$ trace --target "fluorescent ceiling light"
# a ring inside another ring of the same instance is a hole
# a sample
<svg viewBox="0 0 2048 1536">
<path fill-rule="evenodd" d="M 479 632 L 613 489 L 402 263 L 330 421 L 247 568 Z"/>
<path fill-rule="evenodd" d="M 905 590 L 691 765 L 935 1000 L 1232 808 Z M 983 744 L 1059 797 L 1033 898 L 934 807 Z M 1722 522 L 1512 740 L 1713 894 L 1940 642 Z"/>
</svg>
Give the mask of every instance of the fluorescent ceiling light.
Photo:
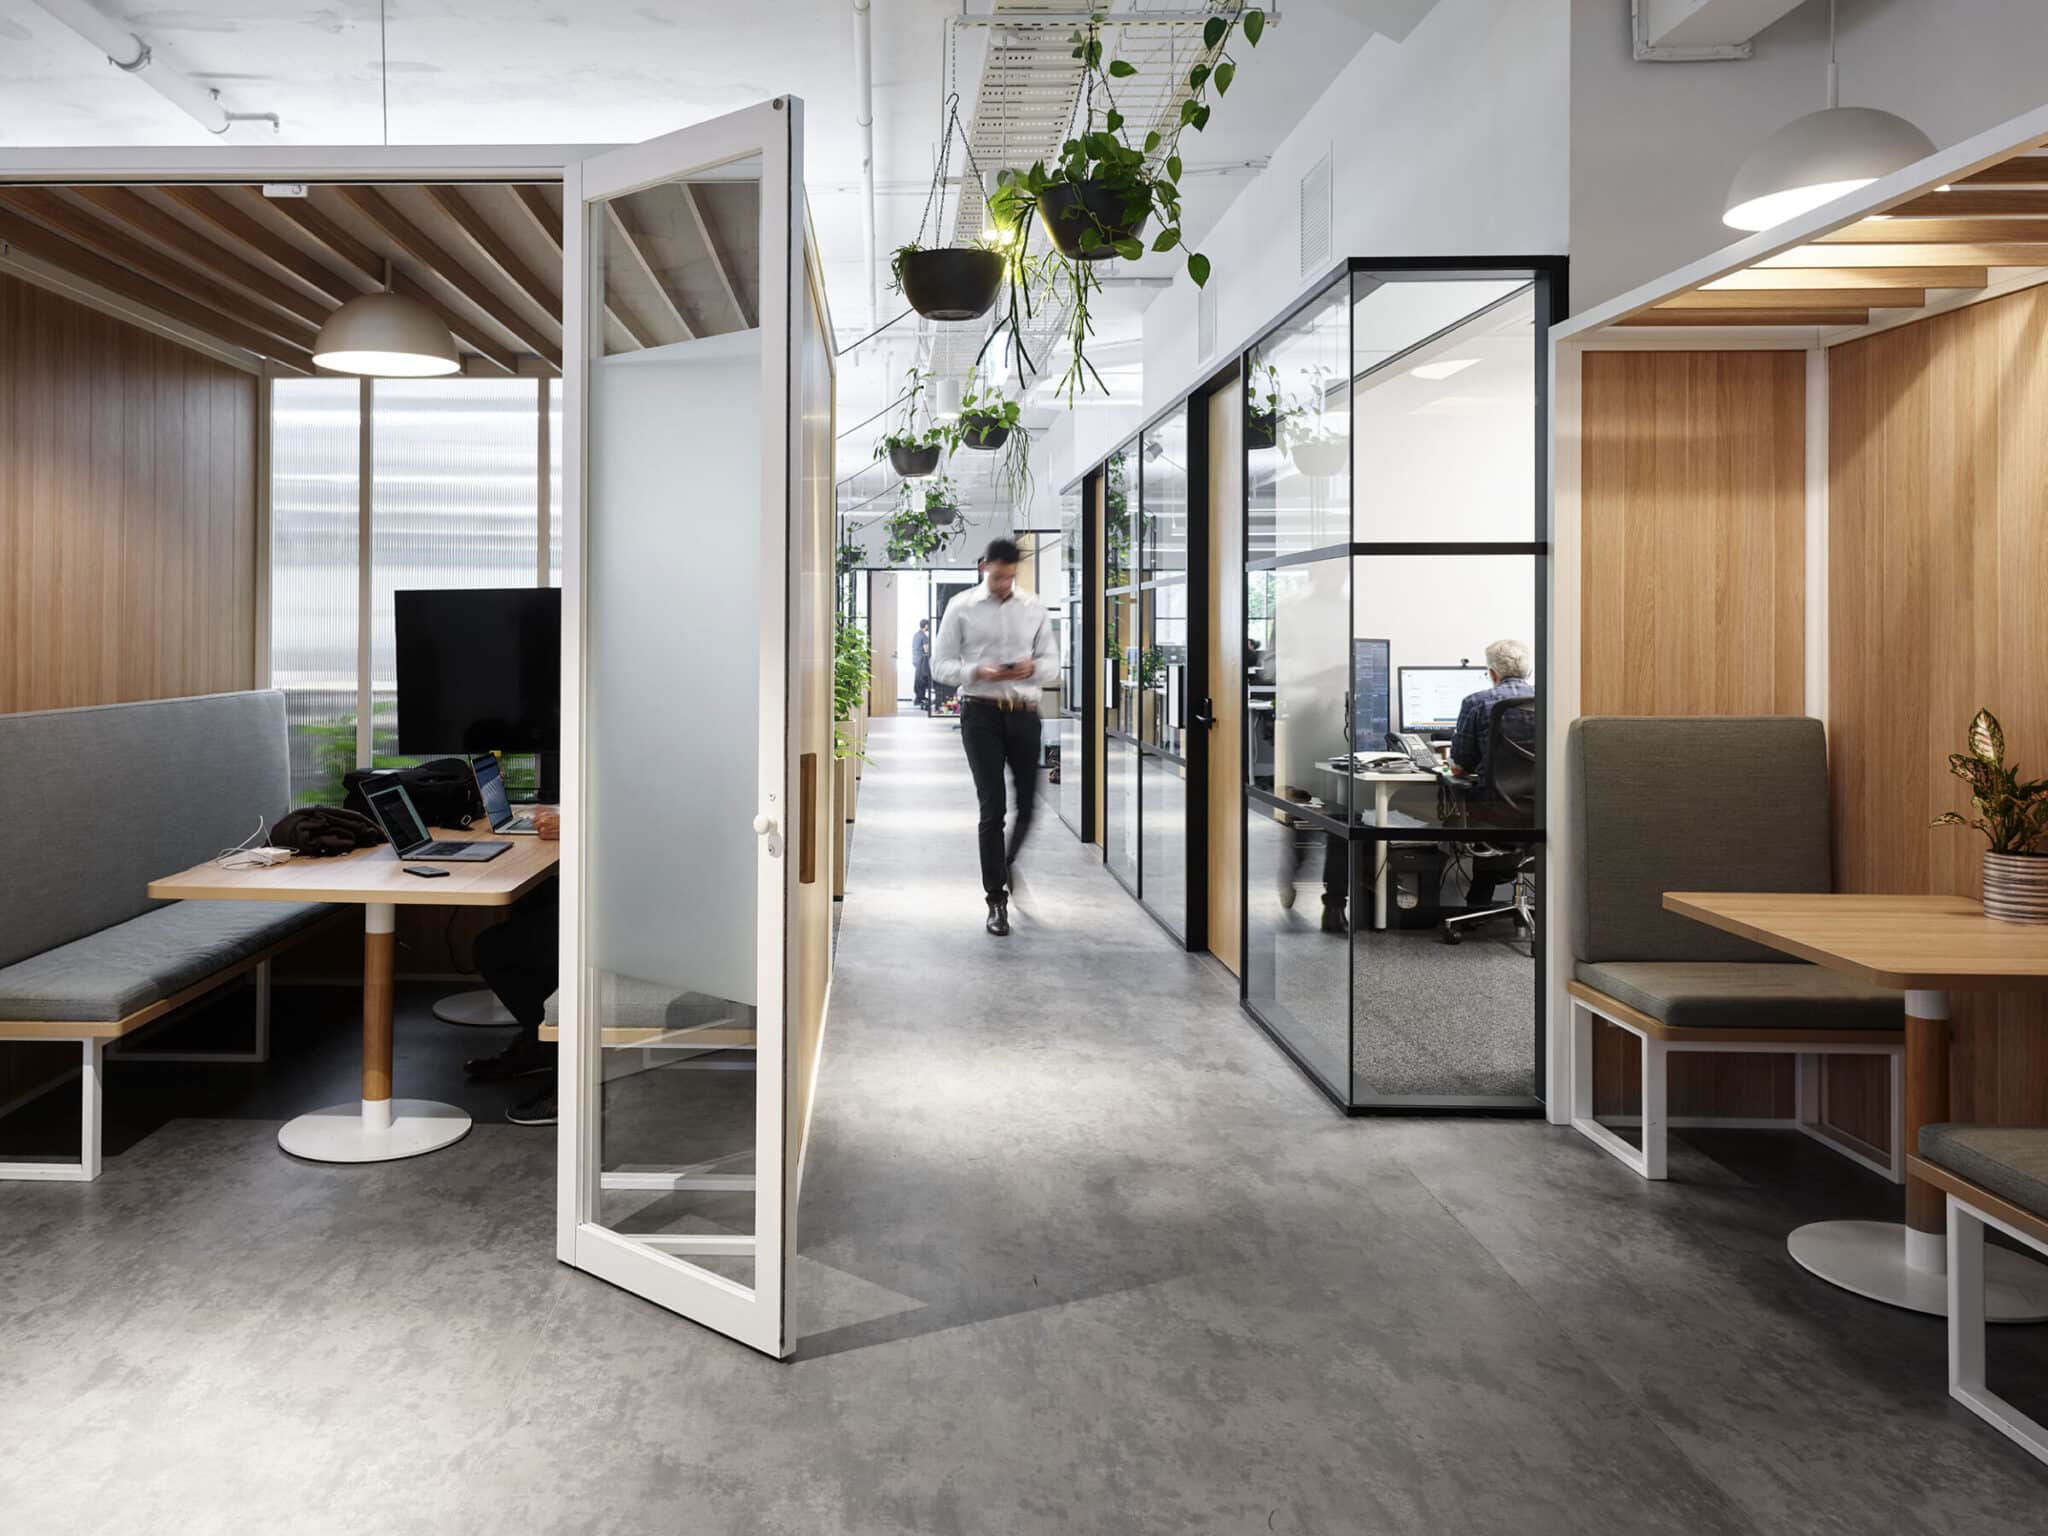
<svg viewBox="0 0 2048 1536">
<path fill-rule="evenodd" d="M 1477 364 L 1480 360 L 1476 358 L 1453 358 L 1419 365 L 1408 371 L 1414 376 L 1433 381 L 1447 379 L 1468 368 Z"/>
<path fill-rule="evenodd" d="M 1845 108 L 1838 105 L 1838 84 L 1834 50 L 1834 7 L 1831 0 L 1826 108 L 1795 119 L 1772 134 L 1746 160 L 1730 185 L 1723 217 L 1725 225 L 1748 232 L 1769 229 L 1893 173 L 1933 153 L 1936 146 L 1917 126 L 1894 114 L 1870 108 Z"/>
<path fill-rule="evenodd" d="M 374 377 L 428 377 L 458 373 L 461 364 L 451 333 L 433 312 L 412 299 L 390 293 L 372 293 L 349 300 L 326 319 L 314 344 L 313 360 L 316 365 L 337 372 Z"/>
</svg>

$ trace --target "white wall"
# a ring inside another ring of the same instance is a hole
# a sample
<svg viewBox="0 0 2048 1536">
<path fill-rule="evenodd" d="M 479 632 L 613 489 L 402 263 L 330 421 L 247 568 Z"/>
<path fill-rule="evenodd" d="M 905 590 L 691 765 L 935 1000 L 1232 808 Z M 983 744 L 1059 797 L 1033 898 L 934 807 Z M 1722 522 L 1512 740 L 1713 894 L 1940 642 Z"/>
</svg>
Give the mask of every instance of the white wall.
<svg viewBox="0 0 2048 1536">
<path fill-rule="evenodd" d="M 1145 416 L 1173 401 L 1277 317 L 1331 265 L 1349 256 L 1534 255 L 1564 253 L 1568 234 L 1568 108 L 1570 0 L 1441 0 L 1402 42 L 1375 36 L 1314 104 L 1200 245 L 1212 260 L 1218 347 L 1208 361 L 1197 356 L 1197 288 L 1183 275 L 1145 314 Z M 1297 236 L 1300 180 L 1326 152 L 1332 156 L 1331 258 L 1302 273 Z"/>
<path fill-rule="evenodd" d="M 1814 0 L 1757 36 L 1749 61 L 1683 64 L 1637 63 L 1632 59 L 1628 0 L 1571 0 L 1571 300 L 1576 312 L 1730 243 L 1737 235 L 1719 222 L 1727 187 L 1751 149 L 1784 122 L 1825 105 L 1826 2 Z M 2048 100 L 2048 5 L 2039 0 L 1838 0 L 1841 99 L 1844 105 L 1878 107 L 1906 116 L 1943 148 Z"/>
</svg>

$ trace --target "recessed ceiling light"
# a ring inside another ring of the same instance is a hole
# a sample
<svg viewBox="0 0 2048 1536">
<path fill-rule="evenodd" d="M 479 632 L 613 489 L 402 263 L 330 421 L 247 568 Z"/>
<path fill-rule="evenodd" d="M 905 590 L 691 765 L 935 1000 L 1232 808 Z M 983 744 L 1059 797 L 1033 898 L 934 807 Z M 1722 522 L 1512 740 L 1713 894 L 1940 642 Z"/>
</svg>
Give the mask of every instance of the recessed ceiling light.
<svg viewBox="0 0 2048 1536">
<path fill-rule="evenodd" d="M 1478 358 L 1454 358 L 1419 365 L 1409 370 L 1412 375 L 1431 381 L 1447 379 L 1478 363 Z"/>
</svg>

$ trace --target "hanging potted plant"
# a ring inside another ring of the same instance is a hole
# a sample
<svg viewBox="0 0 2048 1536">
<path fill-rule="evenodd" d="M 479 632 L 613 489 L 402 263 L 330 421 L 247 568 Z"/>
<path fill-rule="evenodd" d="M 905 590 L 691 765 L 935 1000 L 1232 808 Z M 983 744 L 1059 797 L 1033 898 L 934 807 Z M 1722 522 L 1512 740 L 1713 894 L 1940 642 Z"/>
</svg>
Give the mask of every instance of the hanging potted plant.
<svg viewBox="0 0 2048 1536">
<path fill-rule="evenodd" d="M 895 403 L 902 406 L 903 413 L 898 425 L 878 440 L 874 458 L 887 457 L 893 470 L 904 479 L 923 478 L 936 472 L 949 440 L 946 429 L 926 418 L 923 426 L 919 427 L 920 407 L 928 380 L 921 370 L 912 367 L 907 376 L 905 390 Z"/>
<path fill-rule="evenodd" d="M 949 529 L 960 519 L 957 487 L 949 474 L 942 472 L 925 482 L 923 501 L 923 514 L 935 529 Z"/>
<path fill-rule="evenodd" d="M 1350 437 L 1340 433 L 1329 423 L 1328 408 L 1332 387 L 1332 370 L 1317 364 L 1312 370 L 1315 380 L 1316 415 L 1314 422 L 1304 425 L 1305 411 L 1297 412 L 1287 434 L 1290 455 L 1300 472 L 1310 477 L 1329 478 L 1347 474 L 1350 461 Z"/>
<path fill-rule="evenodd" d="M 2004 760 L 2005 744 L 2001 725 L 1988 709 L 1980 709 L 1970 723 L 1967 753 L 1952 754 L 1948 760 L 1951 773 L 1970 787 L 1973 818 L 1950 810 L 1935 819 L 1933 826 L 1970 826 L 1985 835 L 1988 845 L 1982 864 L 1982 904 L 1986 916 L 2011 922 L 2048 923 L 2048 856 L 2034 851 L 2048 830 L 2048 780 L 2022 782 Z"/>
<path fill-rule="evenodd" d="M 980 188 L 980 174 L 958 112 L 958 93 L 948 97 L 946 122 L 931 186 L 916 235 L 892 253 L 891 264 L 892 285 L 921 317 L 947 322 L 969 321 L 985 316 L 1000 294 L 1005 276 L 1005 257 L 1001 242 L 983 242 L 967 247 L 925 246 L 928 231 L 934 239 L 942 239 L 945 226 L 945 196 L 952 141 L 957 132 L 965 149 L 975 187 Z"/>
<path fill-rule="evenodd" d="M 902 505 L 889 517 L 885 526 L 887 560 L 893 566 L 922 564 L 947 547 L 964 533 L 964 526 L 957 522 L 957 508 L 953 508 L 956 517 L 943 526 L 934 521 L 925 508 L 921 497 L 914 503 L 906 485 Z"/>
<path fill-rule="evenodd" d="M 1207 257 L 1185 246 L 1180 188 L 1183 166 L 1178 143 L 1188 127 L 1203 132 L 1210 117 L 1209 87 L 1226 94 L 1237 68 L 1227 45 L 1239 29 L 1254 47 L 1263 33 L 1265 13 L 1238 2 L 1205 21 L 1202 58 L 1190 69 L 1171 128 L 1149 130 L 1139 147 L 1129 143 L 1112 84 L 1139 74 L 1135 64 L 1120 58 L 1104 62 L 1099 20 L 1070 35 L 1083 72 L 1080 131 L 1066 140 L 1053 163 L 1038 161 L 1025 171 L 1003 170 L 991 208 L 996 224 L 1021 232 L 1034 212 L 1055 248 L 1037 276 L 1066 314 L 1072 356 L 1059 388 L 1070 400 L 1090 379 L 1107 389 L 1084 353 L 1092 328 L 1088 301 L 1101 288 L 1095 265 L 1113 258 L 1138 260 L 1148 248 L 1141 236 L 1156 213 L 1160 225 L 1149 246 L 1152 251 L 1184 250 L 1188 274 L 1200 287 L 1211 274 Z M 1096 96 L 1099 90 L 1105 105 L 1098 120 Z"/>
<path fill-rule="evenodd" d="M 1021 424 L 1021 405 L 996 387 L 978 387 L 970 377 L 953 433 L 956 448 L 1001 454 L 996 466 L 996 479 L 1012 509 L 1023 509 L 1029 504 L 1033 481 L 1030 463 L 1030 438 Z"/>
</svg>

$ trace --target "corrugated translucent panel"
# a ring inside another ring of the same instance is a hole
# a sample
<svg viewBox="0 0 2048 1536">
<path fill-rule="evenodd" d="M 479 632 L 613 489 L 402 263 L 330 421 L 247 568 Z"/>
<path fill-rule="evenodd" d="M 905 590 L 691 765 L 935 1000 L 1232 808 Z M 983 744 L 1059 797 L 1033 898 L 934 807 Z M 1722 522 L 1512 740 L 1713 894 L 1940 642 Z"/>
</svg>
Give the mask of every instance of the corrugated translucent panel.
<svg viewBox="0 0 2048 1536">
<path fill-rule="evenodd" d="M 355 763 L 357 662 L 359 493 L 359 383 L 353 379 L 280 379 L 273 384 L 270 601 L 271 673 L 274 686 L 285 690 L 291 742 L 293 804 L 339 802 L 344 772 Z"/>
<path fill-rule="evenodd" d="M 538 394 L 532 379 L 378 380 L 373 396 L 371 664 L 375 755 L 379 760 L 396 751 L 396 692 L 392 595 L 396 590 L 532 586 L 536 582 L 539 506 Z"/>
</svg>

